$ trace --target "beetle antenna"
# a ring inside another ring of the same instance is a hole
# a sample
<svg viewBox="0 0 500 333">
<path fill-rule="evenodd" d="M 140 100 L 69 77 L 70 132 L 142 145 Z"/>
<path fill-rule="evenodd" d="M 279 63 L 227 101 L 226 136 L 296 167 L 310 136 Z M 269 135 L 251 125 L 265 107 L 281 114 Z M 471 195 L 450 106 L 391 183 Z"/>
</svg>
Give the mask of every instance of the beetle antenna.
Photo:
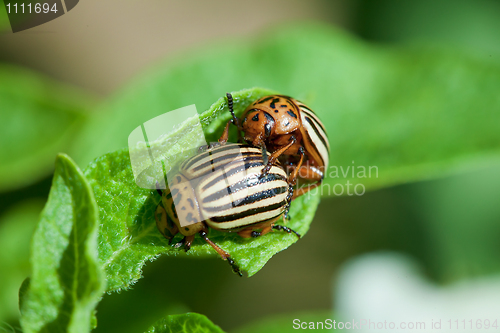
<svg viewBox="0 0 500 333">
<path fill-rule="evenodd" d="M 233 124 L 235 124 L 239 129 L 239 123 L 238 119 L 235 115 L 233 107 L 233 98 L 231 94 L 230 93 L 226 93 L 226 95 L 228 102 L 228 107 L 230 112 L 232 116 L 232 120 Z"/>
</svg>

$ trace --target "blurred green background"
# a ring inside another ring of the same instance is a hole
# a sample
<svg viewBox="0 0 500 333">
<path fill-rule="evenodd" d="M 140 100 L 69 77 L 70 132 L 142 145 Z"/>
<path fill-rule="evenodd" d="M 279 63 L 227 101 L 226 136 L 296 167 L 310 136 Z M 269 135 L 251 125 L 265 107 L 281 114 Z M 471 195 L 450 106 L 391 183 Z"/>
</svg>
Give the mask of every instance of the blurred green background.
<svg viewBox="0 0 500 333">
<path fill-rule="evenodd" d="M 55 152 L 64 151 L 76 157 L 82 168 L 99 149 L 81 152 L 89 136 L 85 124 L 99 119 L 102 107 L 139 74 L 146 88 L 148 76 L 166 65 L 174 68 L 180 52 L 218 46 L 242 48 L 242 38 L 285 24 L 293 26 L 305 20 L 322 22 L 349 32 L 348 39 L 363 40 L 371 51 L 406 46 L 418 53 L 421 48 L 447 52 L 486 66 L 500 66 L 500 1 L 484 0 L 399 1 L 393 0 L 365 1 L 274 1 L 232 2 L 226 1 L 198 2 L 192 1 L 130 2 L 84 0 L 70 13 L 44 25 L 12 35 L 5 23 L 5 14 L 0 6 L 0 110 L 0 161 L 0 323 L 1 327 L 18 327 L 17 292 L 22 281 L 29 273 L 29 240 L 50 187 Z M 429 279 L 441 285 L 500 273 L 500 169 L 498 164 L 500 135 L 484 138 L 493 148 L 484 163 L 475 163 L 469 168 L 444 168 L 440 178 L 415 182 L 401 180 L 404 184 L 367 192 L 364 196 L 323 198 L 309 233 L 296 244 L 273 258 L 260 272 L 250 279 L 238 279 L 227 272 L 226 264 L 217 258 L 203 259 L 162 257 L 144 267 L 144 277 L 129 291 L 105 296 L 98 307 L 98 332 L 141 332 L 163 315 L 191 311 L 202 313 L 226 331 L 252 330 L 252 323 L 275 323 L 283 332 L 292 331 L 292 318 L 324 318 L 332 313 L 332 283 L 344 263 L 360 254 L 381 250 L 391 250 L 407 254 L 416 259 Z M 454 136 L 482 137 L 482 127 L 470 128 L 466 124 L 454 127 Z M 207 98 L 192 96 L 201 112 L 226 91 L 207 93 Z M 486 126 L 500 123 L 499 117 L 477 119 Z M 491 104 L 491 114 L 500 115 L 498 104 Z M 354 86 L 352 101 L 362 100 L 370 96 L 357 96 Z M 261 82 L 262 87 L 280 89 L 272 83 Z M 395 96 L 405 87 L 393 86 Z M 234 71 L 232 81 L 237 82 L 239 73 Z M 332 164 L 337 152 L 331 151 Z M 133 105 L 140 114 L 140 105 Z M 189 95 L 180 101 L 191 100 Z"/>
</svg>

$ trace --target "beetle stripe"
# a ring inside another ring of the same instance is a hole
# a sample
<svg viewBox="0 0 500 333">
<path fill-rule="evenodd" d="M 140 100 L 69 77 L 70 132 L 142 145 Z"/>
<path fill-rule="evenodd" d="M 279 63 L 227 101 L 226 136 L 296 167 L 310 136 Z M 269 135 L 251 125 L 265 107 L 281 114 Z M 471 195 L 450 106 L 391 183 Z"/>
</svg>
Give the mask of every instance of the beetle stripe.
<svg viewBox="0 0 500 333">
<path fill-rule="evenodd" d="M 186 161 L 187 162 L 183 163 L 182 168 L 188 169 L 189 168 L 193 165 L 201 160 L 205 159 L 211 155 L 215 154 L 214 153 L 228 150 L 232 150 L 239 151 L 240 146 L 234 145 L 221 145 L 205 151 L 198 154 L 198 155 L 194 156 Z"/>
<path fill-rule="evenodd" d="M 246 179 L 248 187 L 252 186 L 257 185 L 262 172 L 263 165 L 258 165 L 260 166 L 250 167 L 244 171 L 230 175 L 226 175 L 219 178 L 220 180 L 219 182 L 215 182 L 211 187 L 208 187 L 200 193 L 202 197 L 208 196 L 217 192 L 223 190 L 227 191 L 226 187 L 230 184 L 235 184 L 245 179 Z M 212 174 L 208 176 L 203 178 L 198 186 L 203 188 L 205 184 L 218 177 L 224 174 L 225 169 L 221 168 Z M 285 179 L 287 178 L 286 171 L 285 173 L 284 169 L 276 166 L 272 166 L 268 174 L 276 174 Z"/>
<path fill-rule="evenodd" d="M 313 110 L 312 110 L 304 104 L 300 103 L 302 104 L 299 104 L 302 112 L 304 112 L 310 117 L 315 119 L 315 121 L 323 131 L 325 133 L 326 133 L 326 129 Z"/>
<path fill-rule="evenodd" d="M 232 208 L 237 207 L 242 207 L 248 205 L 288 192 L 288 186 L 281 186 L 251 194 L 246 196 L 241 200 L 237 200 L 236 204 L 234 201 L 228 203 L 221 206 L 211 207 L 204 207 L 204 211 L 215 213 L 219 213 Z"/>
<path fill-rule="evenodd" d="M 235 152 L 239 153 L 242 151 L 255 151 L 257 154 L 260 150 L 248 144 L 222 144 L 222 145 L 214 147 L 193 157 L 189 159 L 184 163 L 182 164 L 181 169 L 188 169 L 199 163 L 204 160 L 208 159 L 212 160 L 216 155 L 224 155 L 225 152 L 229 152 L 232 150 Z"/>
<path fill-rule="evenodd" d="M 217 168 L 221 165 L 226 165 L 232 160 L 234 160 L 240 156 L 246 156 L 244 157 L 255 156 L 259 155 L 254 152 L 239 152 L 235 153 L 230 153 L 215 157 L 211 155 L 207 161 L 201 161 L 200 160 L 201 164 L 192 167 L 193 172 L 195 172 L 207 169 L 215 170 Z"/>
<path fill-rule="evenodd" d="M 272 94 L 271 96 L 265 97 L 260 100 L 256 101 L 258 102 L 254 104 L 259 104 L 267 102 L 269 100 L 274 98 L 274 97 Z"/>
<path fill-rule="evenodd" d="M 282 215 L 284 211 L 277 210 L 274 214 L 272 213 L 266 214 L 272 217 L 268 218 L 264 216 L 262 220 L 252 221 L 248 221 L 239 220 L 238 223 L 242 223 L 242 225 L 237 225 L 233 227 L 228 227 L 229 223 L 218 223 L 210 222 L 210 220 L 207 221 L 210 227 L 215 229 L 222 230 L 228 232 L 237 232 L 252 226 L 257 225 L 261 225 L 270 222 L 275 221 Z"/>
<path fill-rule="evenodd" d="M 301 109 L 302 113 L 303 113 L 313 120 L 315 125 L 316 125 L 317 129 L 321 132 L 323 137 L 328 138 L 326 131 L 323 124 L 322 123 L 315 113 L 309 109 Z M 328 140 L 329 139 L 325 140 L 328 141 Z"/>
<path fill-rule="evenodd" d="M 284 209 L 276 209 L 276 210 L 246 217 L 236 220 L 232 222 L 228 222 L 222 223 L 214 222 L 209 219 L 205 221 L 211 228 L 218 230 L 229 232 L 237 232 L 255 225 L 261 225 L 270 222 L 275 221 L 281 217 L 284 213 Z"/>
<path fill-rule="evenodd" d="M 219 175 L 218 175 L 212 179 L 202 187 L 203 192 L 204 191 L 211 187 L 220 181 L 244 170 L 247 170 L 254 167 L 264 166 L 262 162 L 262 156 L 255 156 L 244 159 L 250 162 L 243 164 L 239 164 L 235 167 L 231 169 L 227 170 Z M 251 162 L 255 160 L 257 162 Z"/>
<path fill-rule="evenodd" d="M 310 124 L 307 120 L 303 124 L 307 131 L 307 138 L 305 141 L 306 145 L 312 146 L 310 147 L 314 152 L 321 161 L 325 169 L 328 167 L 329 159 L 329 152 L 327 147 L 323 144 L 324 142 L 318 134 L 314 129 L 315 127 Z M 306 148 L 308 151 L 309 149 L 307 146 Z"/>
<path fill-rule="evenodd" d="M 315 124 L 312 119 L 307 116 L 304 117 L 314 131 L 317 137 L 318 137 L 325 147 L 327 147 L 329 146 L 327 138 L 325 140 L 325 136 L 323 136 L 320 132 L 318 128 Z"/>
<path fill-rule="evenodd" d="M 284 211 L 285 206 L 276 209 L 272 206 L 278 202 L 286 203 L 288 193 L 288 182 L 279 180 L 268 183 L 261 183 L 256 186 L 251 187 L 247 190 L 239 191 L 227 196 L 223 199 L 212 202 L 208 204 L 203 204 L 200 208 L 205 220 L 208 223 L 214 216 L 215 220 L 222 216 L 246 216 L 242 218 L 237 218 L 233 221 L 221 222 L 217 222 L 213 221 L 213 223 L 229 223 L 220 228 L 231 228 L 240 227 L 246 224 L 256 221 L 261 221 L 280 214 Z M 262 191 L 277 188 L 282 187 L 282 189 L 275 190 L 276 194 L 271 196 L 265 197 L 258 201 L 241 206 L 237 204 L 249 197 Z M 217 212 L 209 212 L 209 208 L 218 207 L 228 204 L 232 205 L 225 210 L 217 209 Z M 232 203 L 236 203 L 233 208 Z M 257 212 L 256 209 L 262 209 Z"/>
<path fill-rule="evenodd" d="M 325 141 L 325 136 L 323 136 L 320 129 L 313 120 L 314 119 L 308 117 L 306 112 L 302 112 L 301 116 L 303 120 L 303 126 L 305 130 L 303 131 L 304 137 L 304 142 L 306 146 L 306 150 L 310 152 L 313 157 L 317 162 L 322 164 L 325 167 L 319 169 L 326 169 L 328 165 L 329 161 L 329 145 L 327 139 Z"/>
<path fill-rule="evenodd" d="M 204 203 L 212 202 L 218 200 L 227 196 L 232 193 L 234 193 L 243 189 L 249 189 L 252 187 L 264 184 L 270 182 L 274 182 L 278 180 L 281 180 L 286 182 L 286 178 L 279 174 L 267 174 L 265 177 L 261 178 L 255 175 L 251 175 L 251 177 L 246 177 L 238 182 L 233 184 L 218 191 L 209 195 L 205 196 L 202 201 Z"/>
<path fill-rule="evenodd" d="M 271 205 L 250 209 L 246 211 L 237 214 L 233 214 L 224 216 L 214 217 L 210 218 L 210 220 L 216 223 L 222 223 L 235 222 L 238 220 L 242 220 L 248 217 L 253 217 L 254 220 L 254 216 L 264 212 L 269 212 L 282 210 L 286 205 L 286 200 L 282 201 Z M 240 222 L 239 226 L 243 225 Z M 279 215 L 278 213 L 274 216 Z"/>
</svg>

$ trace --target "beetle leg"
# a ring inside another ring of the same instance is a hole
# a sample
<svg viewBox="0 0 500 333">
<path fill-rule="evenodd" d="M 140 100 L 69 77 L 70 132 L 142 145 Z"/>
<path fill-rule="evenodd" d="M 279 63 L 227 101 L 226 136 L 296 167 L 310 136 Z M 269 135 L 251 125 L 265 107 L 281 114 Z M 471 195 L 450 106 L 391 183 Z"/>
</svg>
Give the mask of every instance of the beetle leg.
<svg viewBox="0 0 500 333">
<path fill-rule="evenodd" d="M 226 125 L 222 135 L 218 140 L 219 144 L 225 144 L 228 140 L 229 130 L 229 126 L 231 122 L 232 121 L 228 121 L 228 123 Z"/>
<path fill-rule="evenodd" d="M 304 179 L 316 181 L 322 181 L 324 177 L 324 175 L 318 168 L 313 165 L 302 165 L 297 175 Z"/>
<path fill-rule="evenodd" d="M 318 170 L 315 166 L 307 165 L 302 165 L 298 173 L 301 178 L 316 181 L 316 182 L 305 187 L 297 189 L 293 195 L 292 200 L 293 200 L 300 196 L 321 185 L 324 176 L 322 172 Z"/>
<path fill-rule="evenodd" d="M 187 236 L 183 239 L 185 239 L 184 243 L 184 247 L 186 253 L 190 248 L 195 236 L 193 235 L 189 236 Z"/>
<path fill-rule="evenodd" d="M 207 236 L 207 232 L 204 230 L 200 230 L 202 231 L 199 231 L 200 236 L 210 245 L 211 245 L 222 258 L 222 259 L 227 261 L 230 265 L 235 273 L 242 277 L 242 274 L 238 266 L 228 253 L 222 249 L 208 238 Z"/>
<path fill-rule="evenodd" d="M 292 229 L 289 228 L 285 226 L 279 225 L 274 225 L 273 224 L 272 229 L 281 231 L 283 230 L 289 233 L 293 233 L 292 232 L 297 235 L 300 240 L 301 236 L 301 235 L 297 233 L 297 232 Z"/>
<path fill-rule="evenodd" d="M 294 186 L 295 186 L 297 179 L 297 177 L 302 166 L 304 159 L 305 154 L 304 150 L 305 149 L 301 146 L 298 151 L 300 155 L 300 159 L 295 168 L 289 177 L 288 182 Z"/>
<path fill-rule="evenodd" d="M 179 248 L 185 244 L 186 238 L 185 236 L 182 240 L 174 245 L 174 248 Z"/>
<path fill-rule="evenodd" d="M 292 201 L 296 199 L 298 197 L 304 194 L 317 187 L 321 184 L 321 181 L 319 181 L 306 187 L 300 188 L 295 191 L 292 198 Z"/>
<path fill-rule="evenodd" d="M 268 154 L 267 153 L 267 149 L 265 143 L 263 142 L 261 147 L 262 149 L 262 153 L 263 163 L 266 164 L 266 168 L 269 162 Z M 267 173 L 269 171 L 268 169 Z"/>
<path fill-rule="evenodd" d="M 263 168 L 262 173 L 263 175 L 267 174 L 272 166 L 280 155 L 281 155 L 296 142 L 296 138 L 292 135 L 289 143 L 272 153 L 271 156 L 268 161 L 267 165 Z"/>
<path fill-rule="evenodd" d="M 288 214 L 290 209 L 291 203 L 293 197 L 294 189 L 294 185 L 296 184 L 289 183 L 289 191 L 287 196 L 286 199 L 287 204 L 283 215 L 283 221 L 285 224 L 288 219 L 289 221 L 289 217 Z"/>
<path fill-rule="evenodd" d="M 250 227 L 239 232 L 238 233 L 241 237 L 248 238 L 256 238 L 264 235 L 268 233 L 272 230 L 271 226 L 269 223 L 265 223 L 268 224 L 265 226 L 259 225 L 252 227 Z M 261 231 L 252 230 L 255 228 L 256 229 L 261 229 Z"/>
</svg>

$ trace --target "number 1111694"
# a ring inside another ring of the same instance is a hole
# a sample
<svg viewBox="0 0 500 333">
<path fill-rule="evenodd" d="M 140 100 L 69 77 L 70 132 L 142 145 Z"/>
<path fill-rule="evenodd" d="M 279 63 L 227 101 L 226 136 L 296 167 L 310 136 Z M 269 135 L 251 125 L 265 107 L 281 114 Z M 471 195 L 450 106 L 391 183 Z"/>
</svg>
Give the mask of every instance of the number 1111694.
<svg viewBox="0 0 500 333">
<path fill-rule="evenodd" d="M 24 3 L 19 4 L 17 3 L 11 5 L 9 2 L 6 6 L 8 14 L 15 13 L 15 14 L 34 13 L 48 13 L 50 12 L 57 13 L 58 10 L 55 2 L 51 8 L 49 3 L 37 3 L 35 4 L 29 3 L 25 5 Z"/>
</svg>

